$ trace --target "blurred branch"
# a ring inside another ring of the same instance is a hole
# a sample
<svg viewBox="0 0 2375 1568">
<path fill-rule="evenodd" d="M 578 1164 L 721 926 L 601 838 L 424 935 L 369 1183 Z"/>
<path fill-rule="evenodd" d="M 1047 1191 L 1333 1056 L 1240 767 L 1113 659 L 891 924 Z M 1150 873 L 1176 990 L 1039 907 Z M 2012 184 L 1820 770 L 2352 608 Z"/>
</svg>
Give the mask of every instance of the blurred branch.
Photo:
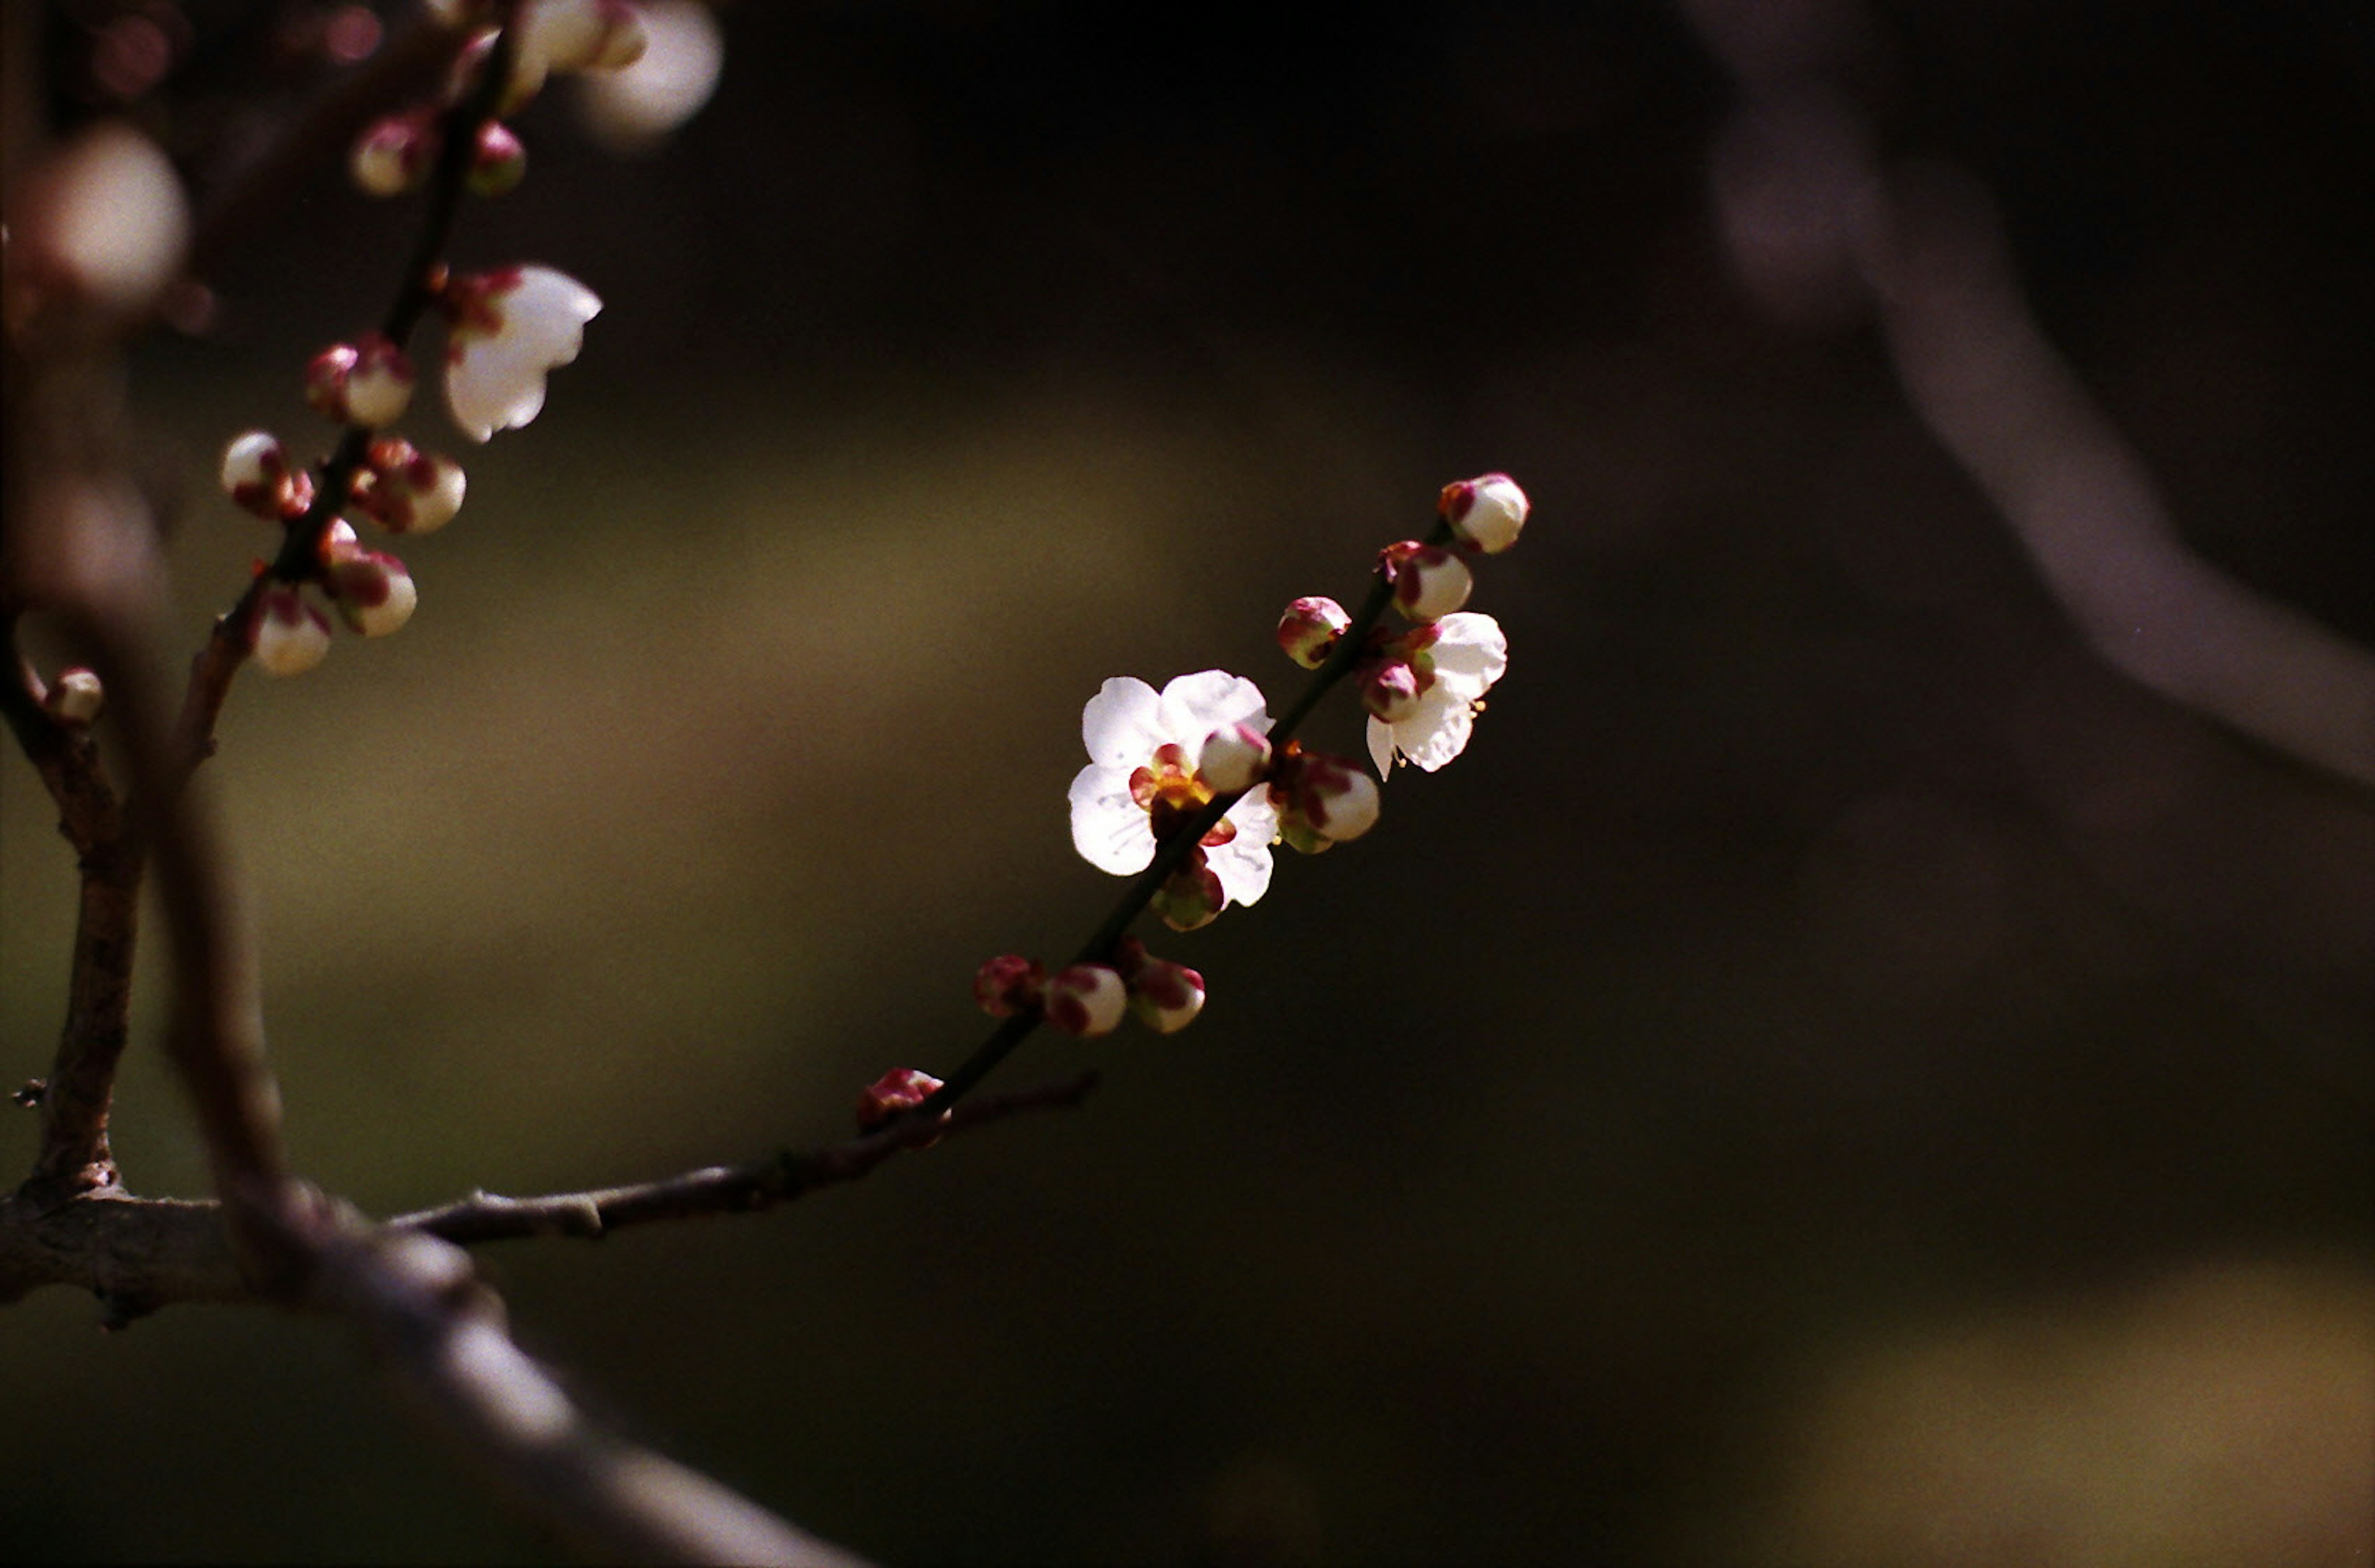
<svg viewBox="0 0 2375 1568">
<path fill-rule="evenodd" d="M 196 1111 L 219 1205 L 155 1204 L 94 1185 L 62 1202 L 33 1183 L 0 1200 L 0 1301 L 64 1272 L 96 1288 L 116 1321 L 164 1299 L 254 1297 L 340 1313 L 360 1327 L 383 1365 L 427 1419 L 528 1511 L 599 1558 L 677 1562 L 851 1563 L 852 1560 L 708 1480 L 594 1427 L 503 1332 L 500 1301 L 475 1279 L 467 1254 L 423 1232 L 382 1231 L 293 1179 L 280 1137 L 278 1092 L 265 1056 L 257 973 L 208 794 L 192 771 L 198 755 L 174 713 L 161 633 L 168 596 L 152 518 L 123 472 L 119 356 L 183 260 L 180 216 L 130 231 L 146 244 L 125 272 L 74 230 L 124 183 L 151 177 L 162 160 L 148 144 L 122 132 L 114 142 L 51 159 L 47 198 L 11 206 L 6 301 L 6 548 L 0 590 L 12 643 L 4 699 L 9 723 L 67 815 L 69 838 L 111 827 L 153 866 L 172 974 L 167 1052 Z M 100 675 L 122 748 L 132 803 L 125 831 L 95 758 L 47 720 L 39 679 L 14 653 L 15 619 L 32 606 L 50 613 Z M 345 497 L 347 478 L 332 467 L 322 504 L 289 530 L 309 556 Z M 391 318 L 410 324 L 430 298 L 426 270 L 415 265 Z M 499 42 L 483 86 L 456 112 L 484 116 L 509 69 Z M 434 260 L 452 203 L 433 208 L 423 248 Z M 133 959 L 128 924 L 110 964 L 127 984 Z M 95 1138 L 102 1139 L 111 1058 L 99 1076 Z M 456 201 L 467 147 L 441 161 Z M 18 257 L 54 257 L 47 277 Z M 130 885 L 136 899 L 141 855 L 130 852 Z"/>
<path fill-rule="evenodd" d="M 271 140 L 216 182 L 198 215 L 188 262 L 189 274 L 203 280 L 219 268 L 231 251 L 278 235 L 268 215 L 293 197 L 325 166 L 342 156 L 376 117 L 428 95 L 455 60 L 468 37 L 467 29 L 447 27 L 419 11 L 362 65 L 336 83 L 301 113 L 289 119 Z"/>
<path fill-rule="evenodd" d="M 43 781 L 60 814 L 59 828 L 76 852 L 79 879 L 77 912 L 69 963 L 66 1012 L 51 1071 L 41 1087 L 41 1138 L 30 1181 L 37 1192 L 52 1198 L 113 1185 L 117 1178 L 108 1135 L 108 1120 L 118 1064 L 128 1041 L 134 950 L 136 945 L 142 858 L 88 727 L 65 723 L 44 708 L 44 683 L 17 648 L 12 617 L 7 638 L 12 678 L 0 682 L 0 705 L 18 743 Z"/>
<path fill-rule="evenodd" d="M 2331 774 L 2375 790 L 2375 655 L 2224 573 L 2185 547 L 2143 464 L 2055 350 L 2022 299 L 2010 250 L 1979 182 L 1955 169 L 1886 164 L 1845 85 L 1877 25 L 1858 0 L 1811 0 L 1776 7 L 1747 0 L 1684 0 L 1683 10 L 1739 83 L 1743 100 L 1717 145 L 1716 212 L 1742 282 L 1778 316 L 1838 309 L 1872 312 L 1908 401 L 2015 533 L 2062 607 L 2106 662 L 2160 695 Z"/>
</svg>

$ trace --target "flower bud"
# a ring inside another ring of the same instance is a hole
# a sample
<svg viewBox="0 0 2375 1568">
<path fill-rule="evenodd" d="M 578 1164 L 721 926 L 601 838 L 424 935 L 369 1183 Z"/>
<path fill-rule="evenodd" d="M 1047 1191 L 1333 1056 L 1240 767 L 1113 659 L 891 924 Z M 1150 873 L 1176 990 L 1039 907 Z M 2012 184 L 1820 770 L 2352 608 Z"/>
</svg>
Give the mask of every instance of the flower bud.
<svg viewBox="0 0 2375 1568">
<path fill-rule="evenodd" d="M 861 1132 L 871 1132 L 923 1103 L 943 1085 L 940 1079 L 914 1068 L 892 1069 L 862 1091 L 856 1110 L 857 1125 Z M 943 1110 L 936 1122 L 944 1126 L 951 1114 Z M 936 1130 L 920 1147 L 939 1140 Z"/>
<path fill-rule="evenodd" d="M 53 718 L 74 728 L 87 727 L 97 719 L 104 705 L 104 690 L 97 674 L 85 666 L 70 666 L 61 671 L 43 697 L 43 706 Z"/>
<path fill-rule="evenodd" d="M 480 128 L 467 177 L 467 187 L 476 195 L 491 197 L 507 194 L 520 184 L 526 173 L 526 151 L 517 136 L 499 120 L 489 120 Z"/>
<path fill-rule="evenodd" d="M 399 419 L 408 406 L 417 378 L 409 360 L 398 347 L 379 333 L 366 333 L 353 345 L 340 344 L 325 350 L 313 360 L 306 373 L 307 404 L 337 422 L 377 429 Z"/>
<path fill-rule="evenodd" d="M 1258 782 L 1268 770 L 1271 754 L 1270 743 L 1263 732 L 1241 722 L 1217 728 L 1206 738 L 1200 750 L 1198 775 L 1205 788 L 1215 796 L 1240 793 Z"/>
<path fill-rule="evenodd" d="M 1198 1016 L 1206 997 L 1204 980 L 1198 971 L 1162 959 L 1143 958 L 1128 983 L 1130 1008 L 1147 1026 L 1164 1035 L 1183 1029 Z"/>
<path fill-rule="evenodd" d="M 1522 489 L 1507 475 L 1495 472 L 1447 486 L 1441 493 L 1438 511 L 1462 542 L 1483 553 L 1499 553 L 1515 545 L 1529 516 L 1530 501 Z"/>
<path fill-rule="evenodd" d="M 313 668 L 327 654 L 332 629 L 327 616 L 305 599 L 294 584 L 274 583 L 265 588 L 251 630 L 251 650 L 260 668 L 274 676 L 293 676 Z"/>
<path fill-rule="evenodd" d="M 240 507 L 267 521 L 281 522 L 302 513 L 311 499 L 311 477 L 292 473 L 283 443 L 266 431 L 249 431 L 234 439 L 226 448 L 220 465 L 220 483 L 227 495 Z"/>
<path fill-rule="evenodd" d="M 325 564 L 325 582 L 337 610 L 349 628 L 366 636 L 383 636 L 401 629 L 417 607 L 417 587 L 405 565 L 394 556 L 375 551 L 350 548 L 340 551 Z"/>
<path fill-rule="evenodd" d="M 1317 668 L 1324 663 L 1344 631 L 1350 626 L 1352 618 L 1335 600 L 1323 596 L 1312 596 L 1296 599 L 1287 607 L 1274 633 L 1283 652 L 1305 668 Z"/>
<path fill-rule="evenodd" d="M 1120 975 L 1109 967 L 1093 964 L 1075 964 L 1057 973 L 1047 983 L 1045 1007 L 1047 1021 L 1067 1032 L 1084 1037 L 1098 1036 L 1110 1032 L 1119 1022 L 1128 1006 L 1128 993 Z"/>
<path fill-rule="evenodd" d="M 1400 722 L 1415 712 L 1423 688 L 1418 671 L 1408 661 L 1386 658 L 1370 666 L 1361 683 L 1360 695 L 1365 707 L 1378 719 L 1389 724 Z"/>
<path fill-rule="evenodd" d="M 467 490 L 466 474 L 457 463 L 438 454 L 419 449 L 401 438 L 384 436 L 372 442 L 357 477 L 356 503 L 366 514 L 393 533 L 427 534 L 442 527 L 457 513 Z"/>
<path fill-rule="evenodd" d="M 370 195 L 388 197 L 411 190 L 422 183 L 435 159 L 439 137 L 434 115 L 426 110 L 390 115 L 372 124 L 357 142 L 350 155 L 349 172 L 356 184 Z"/>
<path fill-rule="evenodd" d="M 1227 896 L 1217 874 L 1211 869 L 1201 850 L 1198 849 L 1170 876 L 1151 898 L 1149 906 L 1172 929 L 1185 932 L 1210 924 L 1226 905 Z"/>
<path fill-rule="evenodd" d="M 1379 569 L 1392 584 L 1395 607 L 1411 620 L 1432 621 L 1459 609 L 1466 603 L 1474 584 L 1467 565 L 1445 548 L 1407 540 L 1389 547 L 1380 555 Z"/>
<path fill-rule="evenodd" d="M 1044 967 L 1037 962 L 1011 954 L 994 958 L 982 965 L 975 979 L 974 993 L 977 1005 L 992 1017 L 1004 1018 L 1040 1007 L 1043 999 L 1046 981 Z"/>
<path fill-rule="evenodd" d="M 1376 781 L 1346 760 L 1320 753 L 1304 753 L 1292 784 L 1294 814 L 1320 836 L 1336 843 L 1349 842 L 1365 834 L 1378 820 L 1382 797 Z"/>
</svg>

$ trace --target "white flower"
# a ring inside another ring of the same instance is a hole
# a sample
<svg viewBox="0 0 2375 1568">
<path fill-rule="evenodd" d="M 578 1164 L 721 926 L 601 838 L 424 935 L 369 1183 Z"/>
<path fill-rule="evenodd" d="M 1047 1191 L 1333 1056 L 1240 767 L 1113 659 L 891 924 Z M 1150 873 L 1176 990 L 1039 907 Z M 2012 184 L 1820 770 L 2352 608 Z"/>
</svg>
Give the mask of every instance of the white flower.
<svg viewBox="0 0 2375 1568">
<path fill-rule="evenodd" d="M 1178 677 L 1158 695 L 1149 684 L 1132 678 L 1109 678 L 1083 711 L 1082 736 L 1092 762 L 1075 777 L 1069 793 L 1075 848 L 1089 863 L 1110 874 L 1127 876 L 1141 871 L 1155 856 L 1158 828 L 1183 821 L 1214 796 L 1196 775 L 1205 740 L 1218 728 L 1240 724 L 1265 734 L 1271 724 L 1264 698 L 1252 681 L 1215 669 Z M 1253 789 L 1239 800 L 1202 843 L 1202 853 L 1227 899 L 1248 905 L 1261 898 L 1272 873 L 1270 843 L 1278 826 L 1267 790 Z"/>
<path fill-rule="evenodd" d="M 1411 633 L 1412 662 L 1434 678 L 1407 715 L 1391 725 L 1372 715 L 1366 727 L 1370 752 L 1381 777 L 1388 773 L 1397 751 L 1423 771 L 1435 772 L 1459 755 L 1466 747 L 1482 697 L 1504 674 L 1507 663 L 1507 641 L 1497 622 L 1487 614 L 1462 611 L 1447 615 Z"/>
<path fill-rule="evenodd" d="M 602 309 L 601 300 L 572 277 L 544 265 L 525 265 L 455 280 L 448 288 L 444 305 L 454 320 L 447 348 L 446 393 L 456 425 L 477 441 L 487 441 L 495 430 L 526 426 L 544 404 L 546 373 L 552 368 L 573 362 L 582 348 L 584 326 Z"/>
</svg>

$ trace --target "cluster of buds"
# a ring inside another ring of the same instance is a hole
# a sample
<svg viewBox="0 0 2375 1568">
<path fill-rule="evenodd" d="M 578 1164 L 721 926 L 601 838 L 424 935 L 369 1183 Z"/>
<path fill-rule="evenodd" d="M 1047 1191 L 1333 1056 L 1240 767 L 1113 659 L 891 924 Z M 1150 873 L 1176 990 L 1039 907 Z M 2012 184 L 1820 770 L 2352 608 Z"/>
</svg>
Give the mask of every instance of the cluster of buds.
<svg viewBox="0 0 2375 1568">
<path fill-rule="evenodd" d="M 984 963 L 975 978 L 975 1002 L 993 1018 L 1036 1014 L 1064 1032 L 1087 1038 L 1110 1033 L 1128 1012 L 1158 1033 L 1172 1033 L 1186 1027 L 1201 1011 L 1205 992 L 1202 975 L 1193 969 L 1151 955 L 1139 938 L 1122 937 L 1109 963 L 1075 963 L 1048 975 L 1041 963 L 1015 955 L 1004 955 Z"/>
<path fill-rule="evenodd" d="M 1437 501 L 1441 525 L 1433 540 L 1400 540 L 1381 550 L 1377 570 L 1388 585 L 1391 604 L 1410 624 L 1403 629 L 1372 628 L 1350 671 L 1368 716 L 1368 748 L 1381 779 L 1399 757 L 1432 772 L 1464 751 L 1484 696 L 1507 668 L 1507 642 L 1494 618 L 1463 610 L 1474 586 L 1468 558 L 1505 551 L 1518 540 L 1531 506 L 1524 491 L 1507 475 L 1494 473 L 1446 486 Z M 1276 639 L 1288 656 L 1306 667 L 1317 669 L 1336 655 L 1353 618 L 1332 599 L 1314 596 L 1291 603 L 1276 629 Z"/>
<path fill-rule="evenodd" d="M 645 53 L 646 36 L 642 11 L 629 0 L 523 0 L 515 21 L 509 77 L 497 100 L 497 115 L 511 115 L 525 108 L 554 74 L 618 72 L 635 64 Z M 481 0 L 431 0 L 430 11 L 443 25 L 471 33 L 446 82 L 443 101 L 394 112 L 369 125 L 351 151 L 349 171 L 359 187 L 375 196 L 395 196 L 424 183 L 443 149 L 443 111 L 461 100 L 484 68 L 494 41 L 497 7 Z M 465 179 L 474 194 L 502 195 L 519 184 L 526 171 L 526 151 L 517 136 L 497 118 L 476 126 Z"/>
<path fill-rule="evenodd" d="M 222 458 L 221 485 L 237 505 L 306 539 L 288 542 L 268 568 L 248 626 L 250 648 L 261 668 L 294 675 L 319 663 L 328 649 L 332 618 L 305 594 L 316 586 L 347 626 L 365 635 L 383 635 L 403 625 L 418 600 L 412 576 L 394 556 L 364 548 L 339 514 L 349 510 L 394 534 L 429 534 L 453 519 L 465 499 L 465 471 L 453 460 L 387 431 L 408 410 L 419 376 L 403 345 L 385 333 L 368 332 L 316 354 L 303 378 L 307 404 L 351 433 L 341 459 L 300 471 L 277 436 L 257 430 L 234 439 Z M 370 126 L 355 147 L 349 170 L 365 192 L 390 196 L 425 183 L 457 122 L 475 138 L 461 183 L 480 195 L 498 195 L 517 185 L 526 167 L 523 147 L 499 117 L 523 108 L 553 72 L 617 71 L 635 62 L 645 47 L 641 14 L 629 0 L 524 0 L 507 8 L 464 0 L 439 0 L 431 9 L 444 23 L 473 31 L 438 102 L 407 108 Z M 439 265 L 420 285 L 448 324 L 443 363 L 445 401 L 456 426 L 476 442 L 528 424 L 544 407 L 548 372 L 574 360 L 601 301 L 581 283 L 551 268 L 529 264 L 458 275 Z M 498 21 L 511 16 L 510 73 L 502 83 L 476 87 L 495 55 Z M 463 103 L 493 104 L 494 117 L 460 115 Z"/>
</svg>

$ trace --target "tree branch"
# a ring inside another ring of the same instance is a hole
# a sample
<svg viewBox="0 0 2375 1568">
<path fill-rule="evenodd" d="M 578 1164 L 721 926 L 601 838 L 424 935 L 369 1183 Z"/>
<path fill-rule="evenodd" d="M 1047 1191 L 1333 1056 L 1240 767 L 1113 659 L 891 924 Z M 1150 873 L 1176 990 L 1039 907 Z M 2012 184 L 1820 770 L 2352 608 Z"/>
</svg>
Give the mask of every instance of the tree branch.
<svg viewBox="0 0 2375 1568">
<path fill-rule="evenodd" d="M 256 1302 L 259 1292 L 241 1275 L 219 1202 L 143 1198 L 112 1188 L 45 1203 L 28 1189 L 0 1197 L 0 1303 L 10 1303 L 44 1285 L 66 1285 L 89 1290 L 100 1299 L 104 1321 L 116 1327 L 177 1302 Z M 627 1226 L 712 1215 L 754 1213 L 866 1175 L 899 1153 L 927 1146 L 916 1127 L 884 1128 L 820 1150 L 782 1152 L 739 1165 L 710 1167 L 641 1184 L 517 1198 L 483 1193 L 389 1220 L 384 1228 L 465 1245 L 542 1236 L 599 1237 Z M 973 1100 L 954 1112 L 938 1132 L 959 1137 L 1016 1116 L 1078 1106 L 1096 1088 L 1093 1071 L 1060 1082 Z"/>
</svg>

